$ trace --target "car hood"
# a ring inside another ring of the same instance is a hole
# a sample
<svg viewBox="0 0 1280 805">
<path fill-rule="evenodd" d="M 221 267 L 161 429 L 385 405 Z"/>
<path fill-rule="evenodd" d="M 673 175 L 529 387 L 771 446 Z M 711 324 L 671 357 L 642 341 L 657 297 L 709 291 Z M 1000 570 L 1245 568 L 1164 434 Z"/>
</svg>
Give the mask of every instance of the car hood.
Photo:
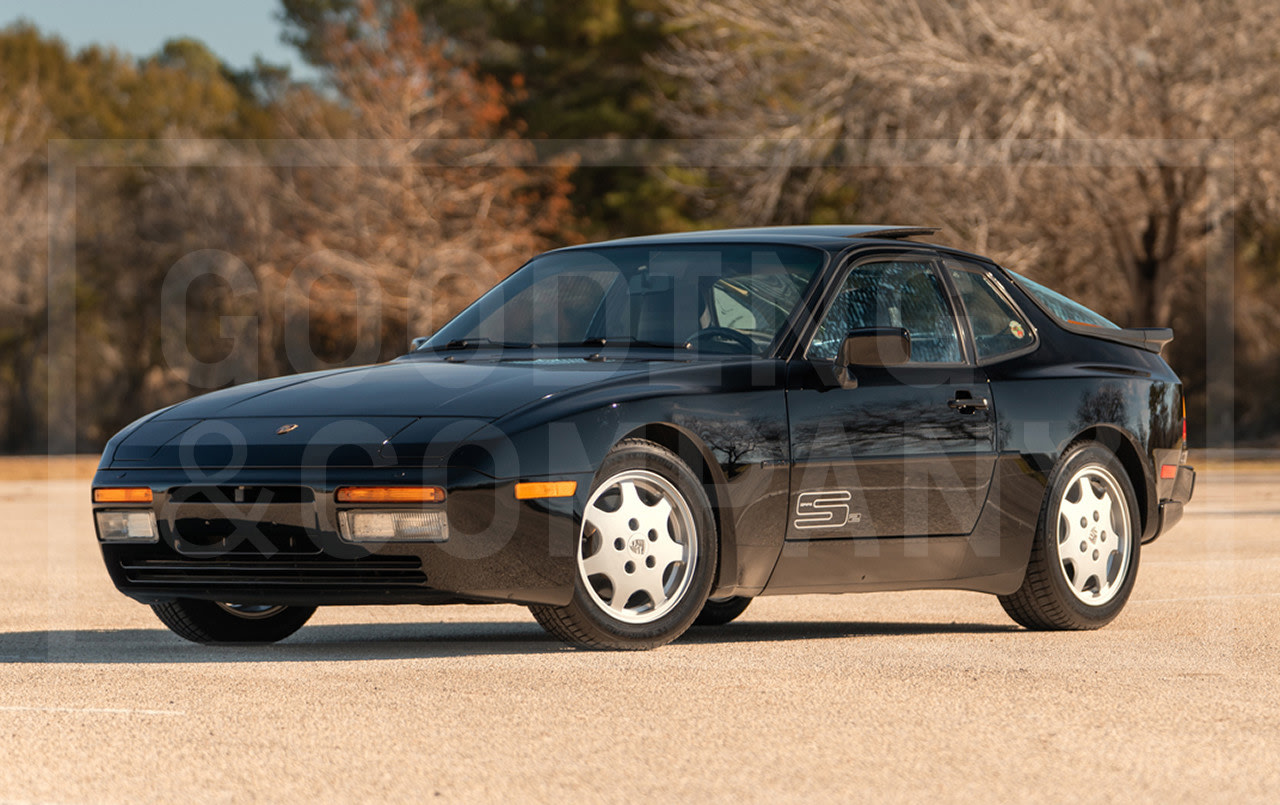
<svg viewBox="0 0 1280 805">
<path fill-rule="evenodd" d="M 640 371 L 646 364 L 637 362 L 595 362 L 552 358 L 548 360 L 451 362 L 431 360 L 406 360 L 369 366 L 277 378 L 237 386 L 200 396 L 166 410 L 158 419 L 189 419 L 285 416 L 363 417 L 368 416 L 464 416 L 493 419 L 535 400 L 621 373 Z"/>
<path fill-rule="evenodd" d="M 396 462 L 395 436 L 408 429 L 417 443 L 437 443 L 443 451 L 485 424 L 519 409 L 581 387 L 647 371 L 650 362 L 570 359 L 448 361 L 410 358 L 383 364 L 276 378 L 219 390 L 167 408 L 120 438 L 110 459 L 114 463 L 146 462 L 148 466 L 220 468 L 235 466 L 371 466 Z M 414 459 L 434 463 L 445 457 L 415 451 Z"/>
</svg>

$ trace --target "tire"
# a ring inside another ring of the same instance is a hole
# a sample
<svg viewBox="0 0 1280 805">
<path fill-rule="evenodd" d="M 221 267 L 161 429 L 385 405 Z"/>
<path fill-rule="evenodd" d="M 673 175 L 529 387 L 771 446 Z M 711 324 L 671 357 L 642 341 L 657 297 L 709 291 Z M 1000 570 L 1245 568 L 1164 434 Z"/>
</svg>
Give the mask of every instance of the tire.
<svg viewBox="0 0 1280 805">
<path fill-rule="evenodd" d="M 714 598 L 708 599 L 702 610 L 695 620 L 694 625 L 701 626 L 710 626 L 723 625 L 732 621 L 742 614 L 752 601 L 751 597 L 731 596 L 724 598 Z"/>
<path fill-rule="evenodd" d="M 1139 564 L 1141 525 L 1135 493 L 1125 470 L 1111 451 L 1094 442 L 1085 441 L 1071 444 L 1053 470 L 1040 514 L 1025 577 L 1019 591 L 999 599 L 1006 612 L 1021 626 L 1039 630 L 1084 630 L 1100 628 L 1113 620 L 1123 608 L 1132 591 Z"/>
<path fill-rule="evenodd" d="M 191 599 L 177 599 L 173 601 L 152 605 L 153 610 L 162 623 L 179 636 L 190 641 L 203 644 L 251 644 L 276 642 L 290 636 L 303 626 L 315 611 L 315 607 L 281 606 L 272 607 L 232 604 Z"/>
<path fill-rule="evenodd" d="M 695 621 L 709 595 L 717 562 L 718 540 L 710 504 L 700 479 L 672 452 L 647 440 L 629 439 L 620 442 L 603 460 L 582 515 L 576 555 L 577 571 L 572 599 L 566 606 L 530 606 L 535 619 L 551 634 L 568 643 L 595 648 L 622 650 L 648 650 L 675 640 Z"/>
</svg>

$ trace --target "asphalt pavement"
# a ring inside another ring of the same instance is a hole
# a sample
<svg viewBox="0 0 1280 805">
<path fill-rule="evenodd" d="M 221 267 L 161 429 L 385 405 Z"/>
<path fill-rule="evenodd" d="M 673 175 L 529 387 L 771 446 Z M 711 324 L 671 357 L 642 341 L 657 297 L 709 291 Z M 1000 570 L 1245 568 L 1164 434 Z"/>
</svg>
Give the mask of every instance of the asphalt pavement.
<svg viewBox="0 0 1280 805">
<path fill-rule="evenodd" d="M 95 549 L 86 481 L 0 482 L 3 597 L 0 602 L 0 802 L 581 802 L 1114 801 L 1275 802 L 1280 786 L 1280 469 L 1221 466 L 1202 473 L 1189 514 L 1172 533 L 1143 550 L 1135 595 L 1118 621 L 1096 633 L 1033 633 L 1014 627 L 992 596 L 952 592 L 761 598 L 735 624 L 697 631 L 653 653 L 612 653 L 567 649 L 544 634 L 524 609 L 510 606 L 321 609 L 308 626 L 282 644 L 259 648 L 209 648 L 186 643 L 164 629 L 149 610 L 114 592 Z"/>
</svg>

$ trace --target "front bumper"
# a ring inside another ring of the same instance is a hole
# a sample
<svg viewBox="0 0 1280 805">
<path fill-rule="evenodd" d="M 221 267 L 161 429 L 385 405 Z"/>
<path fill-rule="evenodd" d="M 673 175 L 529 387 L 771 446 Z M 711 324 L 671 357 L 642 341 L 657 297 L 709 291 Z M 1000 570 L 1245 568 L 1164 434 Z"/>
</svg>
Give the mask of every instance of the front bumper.
<svg viewBox="0 0 1280 805">
<path fill-rule="evenodd" d="M 310 476 L 303 470 L 246 470 L 213 482 L 196 483 L 182 470 L 99 470 L 93 486 L 147 485 L 154 491 L 152 505 L 160 532 L 155 543 L 100 542 L 109 575 L 121 592 L 146 604 L 188 598 L 252 604 L 302 605 L 481 602 L 486 601 L 563 605 L 572 596 L 579 507 L 584 503 L 591 476 L 559 476 L 579 483 L 576 497 L 516 501 L 513 481 L 496 481 L 473 471 L 370 469 Z M 354 506 L 334 503 L 334 490 L 342 485 L 443 485 L 447 515 L 450 535 L 447 542 L 391 542 L 359 545 L 344 540 L 338 530 L 338 513 Z M 95 504 L 95 510 L 121 508 L 113 504 Z"/>
</svg>

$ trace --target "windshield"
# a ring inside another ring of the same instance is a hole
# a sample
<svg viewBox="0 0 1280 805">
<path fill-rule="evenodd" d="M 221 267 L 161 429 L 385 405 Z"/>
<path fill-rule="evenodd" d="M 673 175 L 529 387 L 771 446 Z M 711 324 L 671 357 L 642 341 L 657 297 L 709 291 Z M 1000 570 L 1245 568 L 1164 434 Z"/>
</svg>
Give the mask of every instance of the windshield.
<svg viewBox="0 0 1280 805">
<path fill-rule="evenodd" d="M 1013 271 L 1007 272 L 1034 298 L 1056 318 L 1068 324 L 1084 325 L 1112 329 L 1122 329 L 1111 321 L 1081 304 L 1045 286 L 1035 282 Z"/>
<path fill-rule="evenodd" d="M 535 259 L 475 302 L 425 343 L 422 350 L 481 347 L 535 348 L 556 347 L 652 347 L 732 354 L 766 355 L 823 264 L 824 252 L 804 247 L 750 244 L 709 246 L 683 245 L 581 249 L 552 253 Z"/>
</svg>

